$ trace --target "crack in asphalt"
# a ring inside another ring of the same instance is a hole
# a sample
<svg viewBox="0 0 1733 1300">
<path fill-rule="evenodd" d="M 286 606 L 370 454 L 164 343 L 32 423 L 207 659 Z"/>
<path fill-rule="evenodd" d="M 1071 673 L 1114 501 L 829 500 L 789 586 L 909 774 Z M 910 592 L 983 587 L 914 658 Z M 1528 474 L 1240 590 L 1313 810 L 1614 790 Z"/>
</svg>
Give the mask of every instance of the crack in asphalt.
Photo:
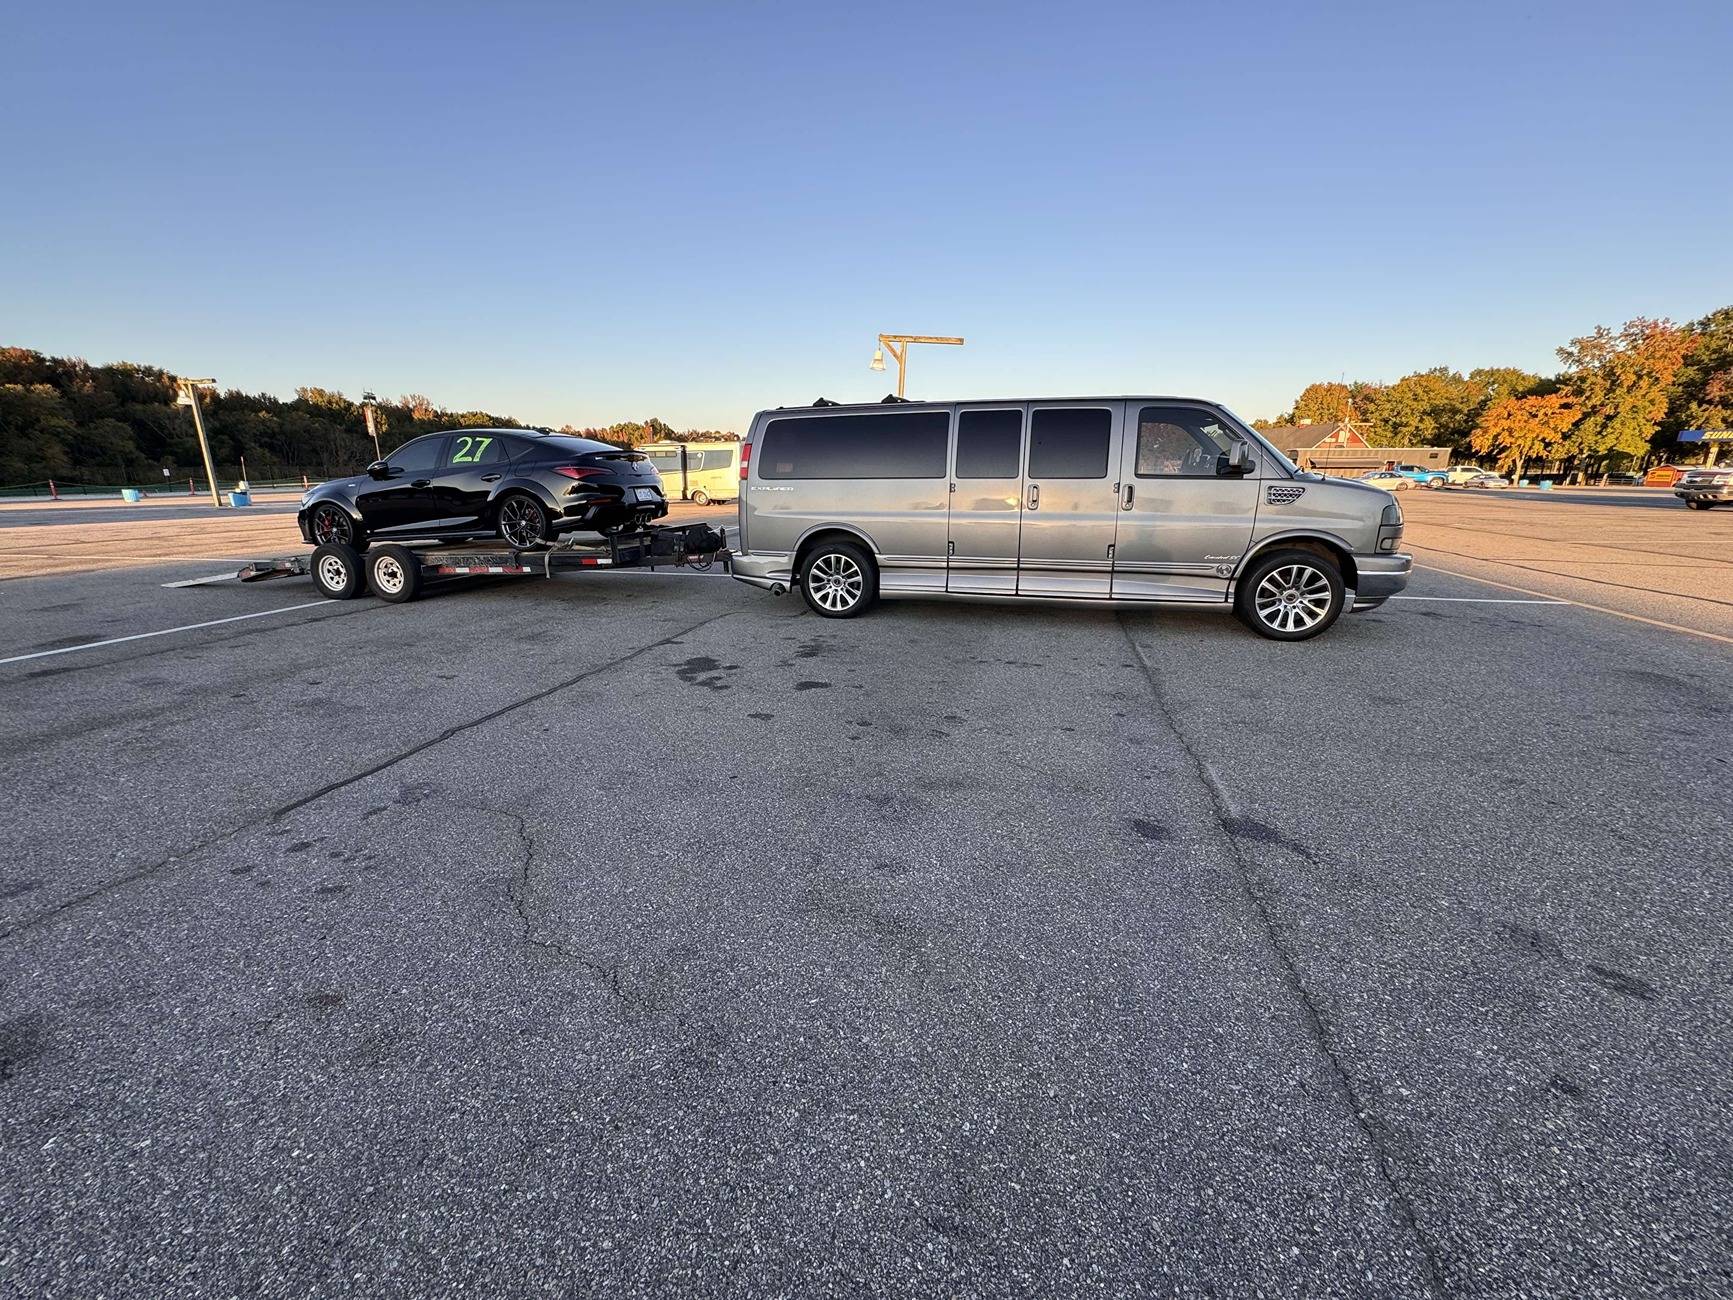
<svg viewBox="0 0 1733 1300">
<path fill-rule="evenodd" d="M 231 828 L 213 834 L 159 860 L 119 876 L 0 929 L 0 941 L 11 939 L 127 886 L 156 877 L 176 863 L 234 839 L 255 827 L 273 822 L 320 799 L 384 771 L 453 738 L 609 670 L 730 616 L 735 611 L 727 611 L 701 620 L 627 654 L 588 669 L 474 719 L 447 728 L 434 737 L 414 745 L 381 762 L 262 815 L 248 819 Z"/>
<path fill-rule="evenodd" d="M 1215 771 L 1203 759 L 1179 725 L 1156 674 L 1123 617 L 1115 616 L 1144 674 L 1161 717 L 1190 760 L 1200 781 L 1207 789 L 1230 850 L 1239 884 L 1301 1005 L 1302 1021 L 1342 1090 L 1352 1118 L 1369 1145 L 1377 1171 L 1390 1193 L 1397 1215 L 1418 1246 L 1424 1264 L 1423 1277 L 1432 1295 L 1442 1297 L 1450 1294 L 1436 1247 L 1422 1228 L 1414 1204 L 1397 1179 L 1388 1128 L 1362 1096 L 1344 1062 L 1323 1013 L 1301 975 L 1295 957 L 1284 942 L 1274 916 L 1268 891 L 1260 883 L 1231 826 L 1242 820 Z"/>
<path fill-rule="evenodd" d="M 521 857 L 509 879 L 508 891 L 513 910 L 521 924 L 523 942 L 529 946 L 580 967 L 600 981 L 623 1006 L 629 1001 L 621 986 L 621 963 L 601 961 L 583 952 L 575 950 L 559 940 L 540 934 L 536 907 L 531 895 L 537 890 L 533 874 L 536 857 L 536 843 L 529 830 L 527 819 L 521 814 L 481 804 L 481 810 L 507 821 L 515 830 Z"/>
</svg>

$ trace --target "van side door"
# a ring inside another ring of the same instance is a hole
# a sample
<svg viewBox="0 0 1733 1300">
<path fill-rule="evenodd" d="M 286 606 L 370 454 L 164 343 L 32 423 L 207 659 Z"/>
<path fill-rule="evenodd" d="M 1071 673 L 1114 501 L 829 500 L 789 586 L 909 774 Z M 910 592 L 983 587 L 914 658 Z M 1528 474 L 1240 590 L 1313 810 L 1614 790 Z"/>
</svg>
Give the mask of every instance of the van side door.
<svg viewBox="0 0 1733 1300">
<path fill-rule="evenodd" d="M 1248 474 L 1224 473 L 1228 450 L 1245 441 L 1226 419 L 1208 408 L 1184 403 L 1128 403 L 1120 475 L 1120 513 L 1112 581 L 1114 598 L 1225 601 L 1230 577 L 1251 542 L 1262 486 L 1255 444 L 1245 444 L 1254 456 Z"/>
<path fill-rule="evenodd" d="M 1112 561 L 1119 511 L 1118 475 L 1124 402 L 1097 403 L 1030 403 L 1028 444 L 1019 540 L 1018 595 L 1105 598 L 1111 595 Z"/>
<path fill-rule="evenodd" d="M 1025 409 L 1020 405 L 959 410 L 955 428 L 954 453 L 950 491 L 947 591 L 962 593 L 1013 595 L 1016 591 L 1023 490 Z"/>
</svg>

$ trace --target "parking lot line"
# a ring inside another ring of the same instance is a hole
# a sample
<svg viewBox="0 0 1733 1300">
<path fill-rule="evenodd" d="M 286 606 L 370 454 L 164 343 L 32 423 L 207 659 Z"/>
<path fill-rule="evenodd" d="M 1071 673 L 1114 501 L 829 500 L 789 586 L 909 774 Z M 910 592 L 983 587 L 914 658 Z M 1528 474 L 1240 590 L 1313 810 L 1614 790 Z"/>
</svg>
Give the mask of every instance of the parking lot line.
<svg viewBox="0 0 1733 1300">
<path fill-rule="evenodd" d="M 321 600 L 239 615 L 177 627 L 113 638 L 0 659 L 2 665 L 71 653 L 210 627 L 331 604 L 328 600 Z"/>
<path fill-rule="evenodd" d="M 1415 595 L 1398 595 L 1389 598 L 1396 600 L 1434 601 L 1439 602 L 1462 603 L 1548 604 L 1568 604 L 1569 602 L 1556 598 L 1470 598 Z"/>
<path fill-rule="evenodd" d="M 1442 574 L 1546 599 L 1684 634 L 1733 645 L 1733 637 L 1671 623 L 1595 604 L 1562 597 L 1553 597 L 1535 590 L 1442 568 L 1437 566 L 1415 564 L 1416 569 L 1424 569 Z"/>
</svg>

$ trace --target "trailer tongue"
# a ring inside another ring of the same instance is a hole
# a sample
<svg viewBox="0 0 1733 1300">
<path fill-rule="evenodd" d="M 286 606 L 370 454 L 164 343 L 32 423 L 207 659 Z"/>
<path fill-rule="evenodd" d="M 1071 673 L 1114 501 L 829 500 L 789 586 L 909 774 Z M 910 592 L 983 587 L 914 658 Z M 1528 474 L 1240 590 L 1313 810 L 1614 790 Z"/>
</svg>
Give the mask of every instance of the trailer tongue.
<svg viewBox="0 0 1733 1300">
<path fill-rule="evenodd" d="M 541 548 L 450 546 L 384 543 L 359 552 L 345 543 L 326 543 L 309 554 L 259 559 L 244 564 L 237 573 L 180 581 L 169 586 L 194 586 L 226 581 L 256 582 L 285 577 L 311 576 L 323 596 L 345 600 L 367 591 L 394 603 L 415 599 L 426 582 L 467 576 L 510 575 L 551 577 L 563 570 L 588 569 L 613 570 L 668 567 L 707 570 L 718 560 L 726 567 L 731 557 L 725 529 L 701 522 L 681 525 L 654 525 L 609 536 L 600 544 L 559 543 Z"/>
</svg>

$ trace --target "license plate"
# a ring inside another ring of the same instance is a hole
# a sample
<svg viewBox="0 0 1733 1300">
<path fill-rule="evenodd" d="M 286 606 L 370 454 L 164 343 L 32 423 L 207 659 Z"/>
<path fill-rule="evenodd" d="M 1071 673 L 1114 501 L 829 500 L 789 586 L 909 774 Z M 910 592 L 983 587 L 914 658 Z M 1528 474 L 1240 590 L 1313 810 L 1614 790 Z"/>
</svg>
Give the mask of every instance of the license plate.
<svg viewBox="0 0 1733 1300">
<path fill-rule="evenodd" d="M 635 498 L 638 502 L 654 502 L 660 500 L 660 495 L 654 488 L 634 488 Z"/>
</svg>

